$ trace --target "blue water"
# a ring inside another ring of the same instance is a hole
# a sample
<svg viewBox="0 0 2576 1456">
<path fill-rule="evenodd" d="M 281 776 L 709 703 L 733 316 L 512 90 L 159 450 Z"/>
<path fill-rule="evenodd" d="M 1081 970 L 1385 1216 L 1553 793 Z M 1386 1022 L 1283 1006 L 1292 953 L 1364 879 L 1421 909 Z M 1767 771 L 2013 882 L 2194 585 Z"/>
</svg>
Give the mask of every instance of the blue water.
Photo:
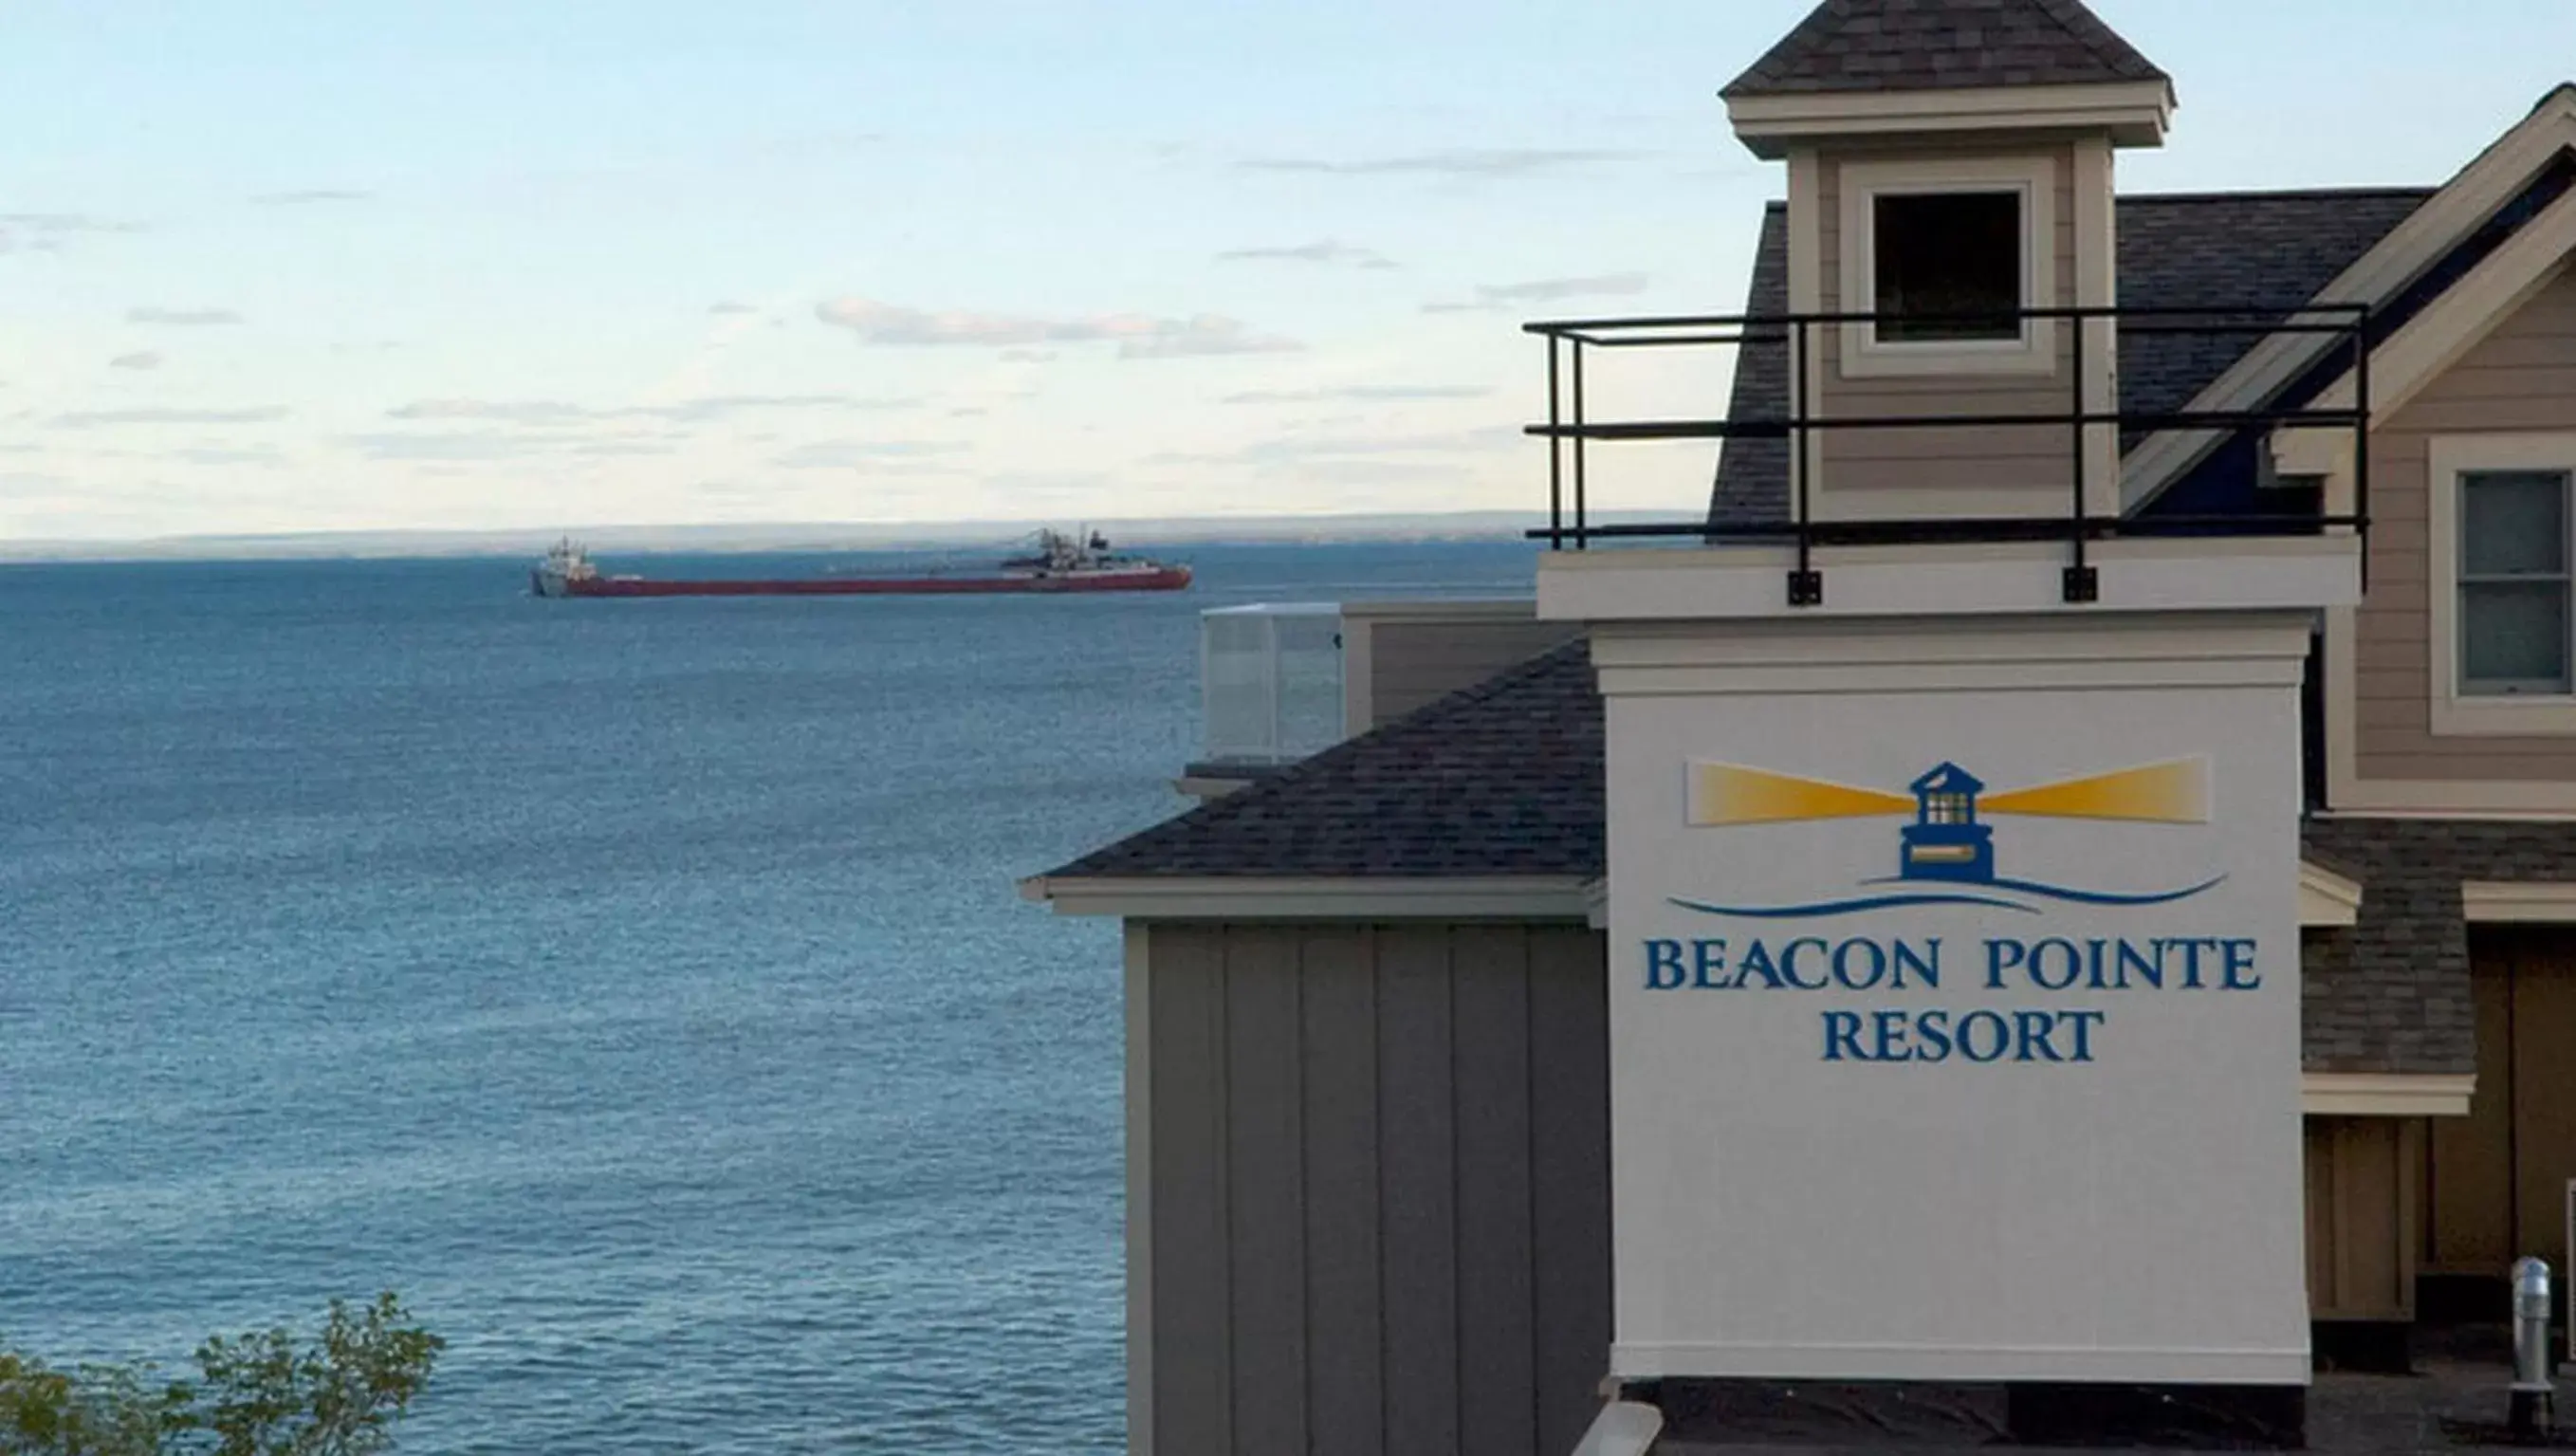
<svg viewBox="0 0 2576 1456">
<path fill-rule="evenodd" d="M 1527 590 L 1531 553 L 1511 544 L 1196 548 L 1199 590 L 1162 597 L 536 602 L 518 560 L 0 567 L 0 1336 L 57 1358 L 181 1358 L 208 1331 L 310 1319 L 329 1297 L 394 1288 L 451 1347 L 402 1444 L 417 1452 L 1110 1452 L 1123 1444 L 1120 1017 L 1116 929 L 1020 902 L 1013 881 L 1181 807 L 1168 782 L 1195 747 L 1197 611 L 1231 602 Z M 817 571 L 820 560 L 650 562 L 655 571 Z"/>
</svg>

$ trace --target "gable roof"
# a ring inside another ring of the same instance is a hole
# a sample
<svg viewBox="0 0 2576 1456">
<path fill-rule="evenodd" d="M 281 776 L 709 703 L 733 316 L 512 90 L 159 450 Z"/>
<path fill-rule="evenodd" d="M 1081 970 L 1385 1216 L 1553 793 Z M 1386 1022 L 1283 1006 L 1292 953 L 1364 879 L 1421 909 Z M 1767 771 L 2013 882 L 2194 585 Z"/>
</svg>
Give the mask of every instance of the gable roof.
<svg viewBox="0 0 2576 1456">
<path fill-rule="evenodd" d="M 2171 80 L 2078 0 L 1827 0 L 1722 93 L 1726 98 L 1859 91 L 1910 91 Z"/>
<path fill-rule="evenodd" d="M 1104 877 L 1488 877 L 1502 875 L 1600 875 L 1605 862 L 1602 714 L 1586 643 L 1578 640 L 1178 817 L 1046 873 L 1047 880 Z"/>
<path fill-rule="evenodd" d="M 2430 188 L 2130 196 L 2116 200 L 2117 264 L 2123 303 L 2145 307 L 2242 307 L 2250 323 L 2285 316 L 2306 304 L 2435 194 Z M 2118 363 L 2122 408 L 2157 413 L 2181 409 L 2262 341 L 2259 334 L 2194 335 L 2137 331 L 2121 335 Z M 1787 521 L 1788 444 L 1785 440 L 1738 438 L 1724 443 L 1709 515 L 1713 524 L 1744 526 Z M 1789 414 L 1788 348 L 1785 334 L 1741 347 L 1728 419 L 1737 421 L 1778 420 Z M 1761 231 L 1747 312 L 1756 315 L 1788 312 L 1786 206 L 1771 203 Z"/>
</svg>

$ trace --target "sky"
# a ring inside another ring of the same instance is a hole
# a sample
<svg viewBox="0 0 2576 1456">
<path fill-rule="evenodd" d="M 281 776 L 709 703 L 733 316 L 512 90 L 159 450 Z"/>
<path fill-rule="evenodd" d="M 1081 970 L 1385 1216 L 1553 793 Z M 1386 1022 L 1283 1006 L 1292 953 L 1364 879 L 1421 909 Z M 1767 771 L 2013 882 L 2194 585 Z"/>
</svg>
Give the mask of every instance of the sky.
<svg viewBox="0 0 2576 1456">
<path fill-rule="evenodd" d="M 0 1 L 0 540 L 746 522 L 1072 521 L 1121 517 L 1540 508 L 1545 454 L 1518 429 L 1544 412 L 1544 351 L 1518 328 L 1531 318 L 1740 310 L 1761 208 L 1784 180 L 1732 140 L 1716 92 L 1802 17 L 1811 0 L 820 0 Z M 2101 14 L 2176 77 L 2181 107 L 2167 148 L 2121 154 L 2123 192 L 2441 183 L 2576 69 L 2575 0 L 2098 0 Z M 1704 500 L 1708 461 L 1691 454 L 1596 469 L 1595 504 L 1646 510 Z M 1726 360 L 1654 352 L 1655 377 L 1602 380 L 1663 402 L 1722 398 Z"/>
</svg>

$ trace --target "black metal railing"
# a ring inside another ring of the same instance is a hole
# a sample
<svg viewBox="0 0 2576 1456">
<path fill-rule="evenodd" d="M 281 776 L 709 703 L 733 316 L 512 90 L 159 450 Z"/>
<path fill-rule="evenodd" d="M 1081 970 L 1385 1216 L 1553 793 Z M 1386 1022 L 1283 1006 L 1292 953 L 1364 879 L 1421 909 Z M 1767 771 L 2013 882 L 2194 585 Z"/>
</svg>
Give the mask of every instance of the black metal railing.
<svg viewBox="0 0 2576 1456">
<path fill-rule="evenodd" d="M 2099 592 L 2091 545 L 2115 537 L 2314 534 L 2330 527 L 2366 533 L 2369 524 L 2370 308 L 2354 304 L 2284 307 L 2072 307 L 2021 309 L 2015 322 L 2062 321 L 2075 339 L 2060 355 L 2068 399 L 2065 409 L 1909 415 L 1818 413 L 1813 370 L 1817 329 L 1876 324 L 1896 316 L 1873 313 L 1785 313 L 1537 322 L 1523 329 L 1547 340 L 1548 420 L 1525 431 L 1549 442 L 1549 525 L 1527 534 L 1557 549 L 1587 550 L 1596 541 L 1657 538 L 1794 544 L 1797 561 L 1788 581 L 1791 605 L 1821 604 L 1822 584 L 1814 553 L 1823 546 L 1928 542 L 2063 541 L 2072 553 L 2064 575 L 2067 601 L 2092 601 Z M 1816 521 L 1812 512 L 1818 436 L 1832 431 L 1993 430 L 2064 428 L 2073 438 L 2067 514 L 2060 516 Z M 2094 470 L 2090 446 L 2107 430 L 2115 441 L 2113 469 L 2133 437 L 2172 432 L 2223 437 L 2253 431 L 2347 428 L 2354 434 L 2354 507 L 2348 512 L 2130 514 L 2094 511 L 2087 498 Z M 1779 440 L 1788 443 L 1786 519 L 1731 523 L 1711 515 L 1690 521 L 1592 524 L 1589 497 L 1589 448 L 1594 442 Z M 1587 349 L 1735 347 L 1776 349 L 1787 352 L 1786 414 L 1743 419 L 1593 420 L 1588 412 L 1585 375 Z M 2109 377 L 2116 395 L 2119 342 L 2155 336 L 2212 339 L 2283 336 L 2324 341 L 2291 362 L 2292 379 L 2265 407 L 2233 410 L 2127 409 L 2094 398 L 2093 381 Z M 2318 390 L 2348 370 L 2357 385 L 2350 405 L 2316 405 Z M 1989 327 L 2000 321 L 1989 315 L 1906 315 L 1906 322 Z M 2115 351 L 2107 377 L 2100 367 L 2103 350 Z M 2045 373 L 2027 379 L 2034 390 L 2047 387 Z"/>
</svg>

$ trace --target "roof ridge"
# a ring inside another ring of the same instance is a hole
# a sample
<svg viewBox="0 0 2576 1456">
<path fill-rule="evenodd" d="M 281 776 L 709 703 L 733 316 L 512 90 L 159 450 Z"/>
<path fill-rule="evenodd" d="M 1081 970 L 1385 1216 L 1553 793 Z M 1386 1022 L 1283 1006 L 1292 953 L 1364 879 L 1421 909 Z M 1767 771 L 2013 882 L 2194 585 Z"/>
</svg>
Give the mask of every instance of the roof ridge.
<svg viewBox="0 0 2576 1456">
<path fill-rule="evenodd" d="M 1720 93 L 1729 99 L 1832 92 L 1909 92 L 2010 87 L 2170 82 L 2171 78 L 2080 0 L 1824 0 Z"/>
</svg>

